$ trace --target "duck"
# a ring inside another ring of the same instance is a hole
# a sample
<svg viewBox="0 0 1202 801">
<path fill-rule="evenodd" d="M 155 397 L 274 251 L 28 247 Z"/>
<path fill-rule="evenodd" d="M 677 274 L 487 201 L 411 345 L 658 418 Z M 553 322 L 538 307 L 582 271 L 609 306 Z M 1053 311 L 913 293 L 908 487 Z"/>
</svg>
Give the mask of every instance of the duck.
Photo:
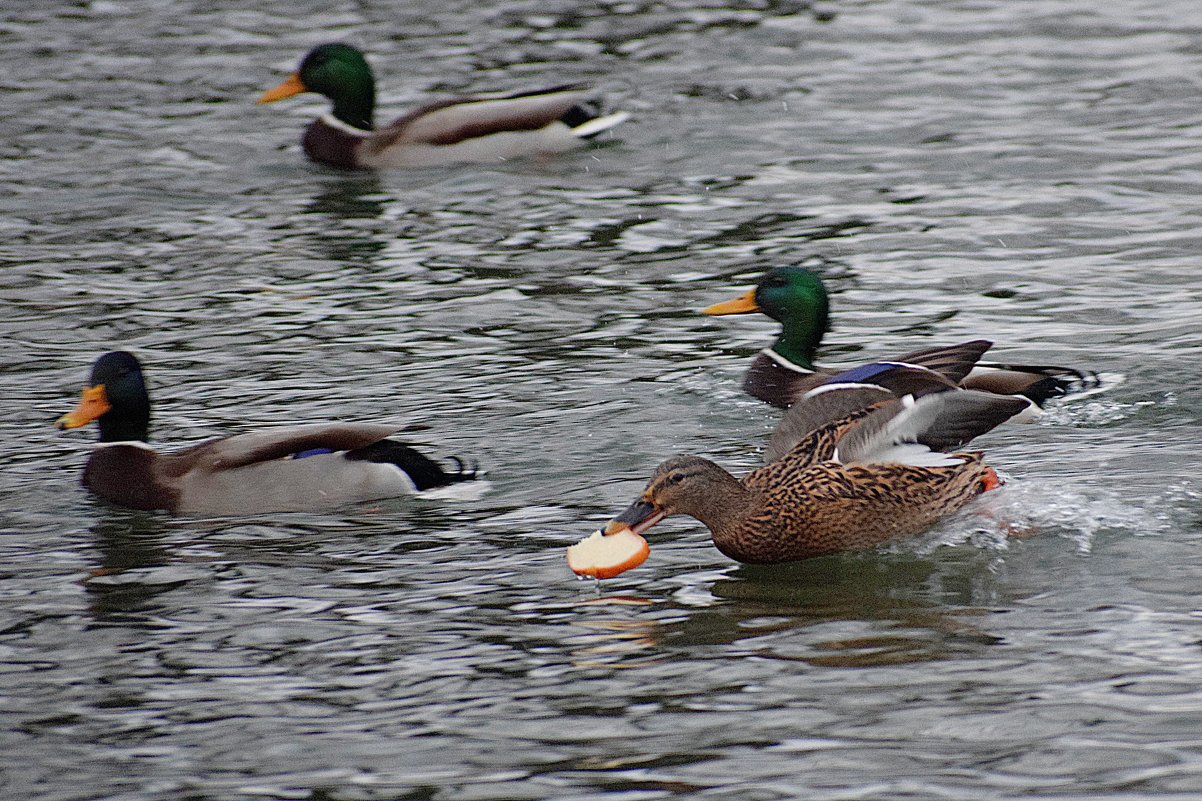
<svg viewBox="0 0 1202 801">
<path fill-rule="evenodd" d="M 677 455 L 657 465 L 639 498 L 603 528 L 604 534 L 641 533 L 671 515 L 688 515 L 706 525 L 719 552 L 737 561 L 754 565 L 794 562 L 847 550 L 864 550 L 895 539 L 915 536 L 1001 483 L 996 471 L 985 463 L 983 452 L 961 452 L 956 449 L 1028 408 L 1023 398 L 972 390 L 951 390 L 933 386 L 929 392 L 900 396 L 885 386 L 838 381 L 815 388 L 790 407 L 775 434 L 769 463 L 738 478 L 713 461 L 697 455 Z M 884 370 L 908 370 L 907 365 L 883 365 Z"/>
<path fill-rule="evenodd" d="M 453 98 L 418 107 L 380 129 L 375 127 L 375 77 L 362 51 L 346 43 L 325 43 L 310 50 L 292 75 L 259 97 L 257 103 L 270 103 L 304 92 L 317 92 L 332 101 L 332 109 L 309 124 L 301 142 L 305 154 L 315 162 L 346 169 L 377 169 L 430 167 L 477 162 L 490 162 L 562 152 L 579 147 L 629 118 L 626 112 L 601 113 L 592 92 L 584 85 L 568 84 L 524 92 L 474 95 Z"/>
<path fill-rule="evenodd" d="M 716 316 L 762 312 L 782 325 L 776 343 L 758 353 L 744 377 L 743 389 L 747 394 L 778 408 L 788 408 L 797 398 L 826 381 L 842 368 L 816 365 L 823 336 L 830 330 L 829 298 L 824 283 L 818 275 L 801 266 L 778 266 L 766 272 L 754 288 L 733 299 L 712 305 L 702 310 L 703 314 Z M 921 349 L 899 356 L 893 361 L 924 366 L 941 371 L 964 388 L 1024 397 L 1035 414 L 1050 399 L 1100 387 L 1100 380 L 1096 372 L 1069 367 L 1006 364 L 994 362 L 979 362 L 966 374 L 957 376 L 943 366 L 951 355 L 958 364 L 965 349 L 987 349 L 993 344 L 986 340 L 975 340 L 959 345 Z"/>
<path fill-rule="evenodd" d="M 148 444 L 151 404 L 141 364 L 130 351 L 112 351 L 97 357 L 77 407 L 57 420 L 58 429 L 74 429 L 97 421 L 100 441 L 87 460 L 81 484 L 105 500 L 125 508 L 195 516 L 216 516 L 326 510 L 349 504 L 432 490 L 478 479 L 478 469 L 452 456 L 457 468 L 448 470 L 408 445 L 388 438 L 398 430 L 395 426 L 374 423 L 340 422 L 283 426 L 214 439 L 162 454 Z"/>
</svg>

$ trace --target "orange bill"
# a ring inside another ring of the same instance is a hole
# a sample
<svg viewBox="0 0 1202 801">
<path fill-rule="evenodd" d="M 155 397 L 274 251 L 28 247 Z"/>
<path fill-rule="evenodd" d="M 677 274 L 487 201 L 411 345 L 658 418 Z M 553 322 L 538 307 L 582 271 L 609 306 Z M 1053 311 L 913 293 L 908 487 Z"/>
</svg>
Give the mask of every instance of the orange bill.
<svg viewBox="0 0 1202 801">
<path fill-rule="evenodd" d="M 298 73 L 292 73 L 290 76 L 277 86 L 264 92 L 256 101 L 259 104 L 274 102 L 309 90 L 301 80 Z"/>
<path fill-rule="evenodd" d="M 610 532 L 609 528 L 615 528 L 612 524 L 605 533 L 599 530 L 566 549 L 568 566 L 578 575 L 589 576 L 599 579 L 614 577 L 643 563 L 649 555 L 650 549 L 646 540 L 627 526 L 621 526 Z"/>
<path fill-rule="evenodd" d="M 111 406 L 107 399 L 105 388 L 103 383 L 95 386 L 87 387 L 83 390 L 80 402 L 74 410 L 63 416 L 56 422 L 56 426 L 61 429 L 77 428 L 98 419 L 110 410 Z"/>
<path fill-rule="evenodd" d="M 751 289 L 737 298 L 712 305 L 701 311 L 704 314 L 714 316 L 749 313 L 762 311 L 755 301 L 755 289 Z"/>
</svg>

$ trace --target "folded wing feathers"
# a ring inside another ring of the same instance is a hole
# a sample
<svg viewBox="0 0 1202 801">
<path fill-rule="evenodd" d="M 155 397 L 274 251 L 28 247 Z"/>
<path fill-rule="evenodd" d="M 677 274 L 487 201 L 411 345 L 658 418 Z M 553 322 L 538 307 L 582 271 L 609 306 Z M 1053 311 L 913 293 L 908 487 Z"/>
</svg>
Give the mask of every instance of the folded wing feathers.
<svg viewBox="0 0 1202 801">
<path fill-rule="evenodd" d="M 974 391 L 958 391 L 925 396 L 916 400 L 908 397 L 870 414 L 848 431 L 838 443 L 837 459 L 845 464 L 858 463 L 875 463 L 904 460 L 906 464 L 917 464 L 914 460 L 932 458 L 921 454 L 954 450 L 1027 408 L 1025 399 Z"/>
<path fill-rule="evenodd" d="M 230 469 L 286 457 L 302 451 L 314 449 L 328 449 L 334 451 L 346 451 L 364 447 L 387 437 L 397 431 L 397 426 L 368 423 L 334 423 L 289 426 L 233 436 L 200 445 L 197 467 L 209 470 Z"/>
<path fill-rule="evenodd" d="M 896 359 L 895 361 L 924 367 L 935 371 L 958 383 L 971 371 L 982 355 L 992 347 L 992 342 L 985 340 L 973 340 L 954 345 L 928 348 L 912 352 Z"/>
<path fill-rule="evenodd" d="M 540 129 L 556 121 L 575 105 L 587 99 L 589 95 L 588 91 L 569 90 L 563 91 L 524 93 L 500 97 L 467 98 L 462 101 L 420 111 L 398 121 L 389 127 L 395 129 L 391 136 L 386 130 L 381 132 L 379 148 L 402 142 L 416 142 L 434 144 L 452 144 L 467 139 L 504 131 Z"/>
<path fill-rule="evenodd" d="M 935 392 L 957 389 L 958 385 L 939 372 L 928 367 L 891 361 L 866 364 L 832 377 L 825 384 L 842 384 L 846 383 L 869 384 L 886 388 L 899 397 L 910 395 L 917 397 Z"/>
</svg>

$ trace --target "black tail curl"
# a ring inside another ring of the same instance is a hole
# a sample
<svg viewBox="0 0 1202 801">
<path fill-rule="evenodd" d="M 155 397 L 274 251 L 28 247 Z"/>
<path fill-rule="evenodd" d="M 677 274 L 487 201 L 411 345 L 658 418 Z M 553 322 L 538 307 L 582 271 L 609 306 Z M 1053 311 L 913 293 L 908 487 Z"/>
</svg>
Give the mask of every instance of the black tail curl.
<svg viewBox="0 0 1202 801">
<path fill-rule="evenodd" d="M 477 462 L 472 462 L 470 466 L 457 456 L 448 457 L 457 465 L 454 471 L 447 471 L 435 461 L 409 446 L 389 439 L 385 439 L 347 453 L 347 459 L 395 465 L 407 475 L 418 491 L 422 491 L 465 481 L 475 480 L 482 475 Z"/>
<path fill-rule="evenodd" d="M 478 461 L 472 459 L 470 466 L 457 456 L 454 455 L 447 457 L 457 465 L 455 472 L 443 471 L 448 479 L 447 483 L 456 483 L 466 481 L 475 480 L 482 477 L 483 474 L 479 467 Z"/>
</svg>

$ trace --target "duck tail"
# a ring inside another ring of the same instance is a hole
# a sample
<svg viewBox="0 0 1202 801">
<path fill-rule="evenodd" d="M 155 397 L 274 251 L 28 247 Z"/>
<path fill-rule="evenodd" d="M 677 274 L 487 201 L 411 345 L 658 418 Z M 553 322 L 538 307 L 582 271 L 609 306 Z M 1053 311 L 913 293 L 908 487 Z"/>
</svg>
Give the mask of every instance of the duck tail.
<svg viewBox="0 0 1202 801">
<path fill-rule="evenodd" d="M 963 382 L 963 387 L 1008 394 L 1022 395 L 1041 407 L 1049 400 L 1066 396 L 1090 392 L 1101 387 L 1102 379 L 1096 372 L 1069 367 L 1046 365 L 1030 365 L 983 362 L 978 365 L 982 370 L 971 375 Z"/>
<path fill-rule="evenodd" d="M 345 458 L 394 465 L 406 474 L 419 492 L 460 482 L 475 480 L 483 475 L 476 463 L 467 464 L 459 457 L 449 457 L 456 465 L 455 470 L 447 470 L 437 462 L 409 446 L 389 439 L 385 439 L 347 453 Z"/>
<path fill-rule="evenodd" d="M 483 478 L 484 472 L 481 470 L 477 461 L 473 460 L 470 465 L 457 456 L 452 455 L 448 458 L 455 463 L 456 468 L 453 472 L 444 470 L 444 475 L 446 478 L 446 484 L 456 483 L 475 480 Z"/>
<path fill-rule="evenodd" d="M 600 106 L 595 102 L 582 102 L 571 107 L 559 119 L 570 128 L 573 135 L 582 139 L 590 139 L 620 124 L 629 118 L 629 112 L 619 111 L 607 114 L 602 113 Z"/>
</svg>

